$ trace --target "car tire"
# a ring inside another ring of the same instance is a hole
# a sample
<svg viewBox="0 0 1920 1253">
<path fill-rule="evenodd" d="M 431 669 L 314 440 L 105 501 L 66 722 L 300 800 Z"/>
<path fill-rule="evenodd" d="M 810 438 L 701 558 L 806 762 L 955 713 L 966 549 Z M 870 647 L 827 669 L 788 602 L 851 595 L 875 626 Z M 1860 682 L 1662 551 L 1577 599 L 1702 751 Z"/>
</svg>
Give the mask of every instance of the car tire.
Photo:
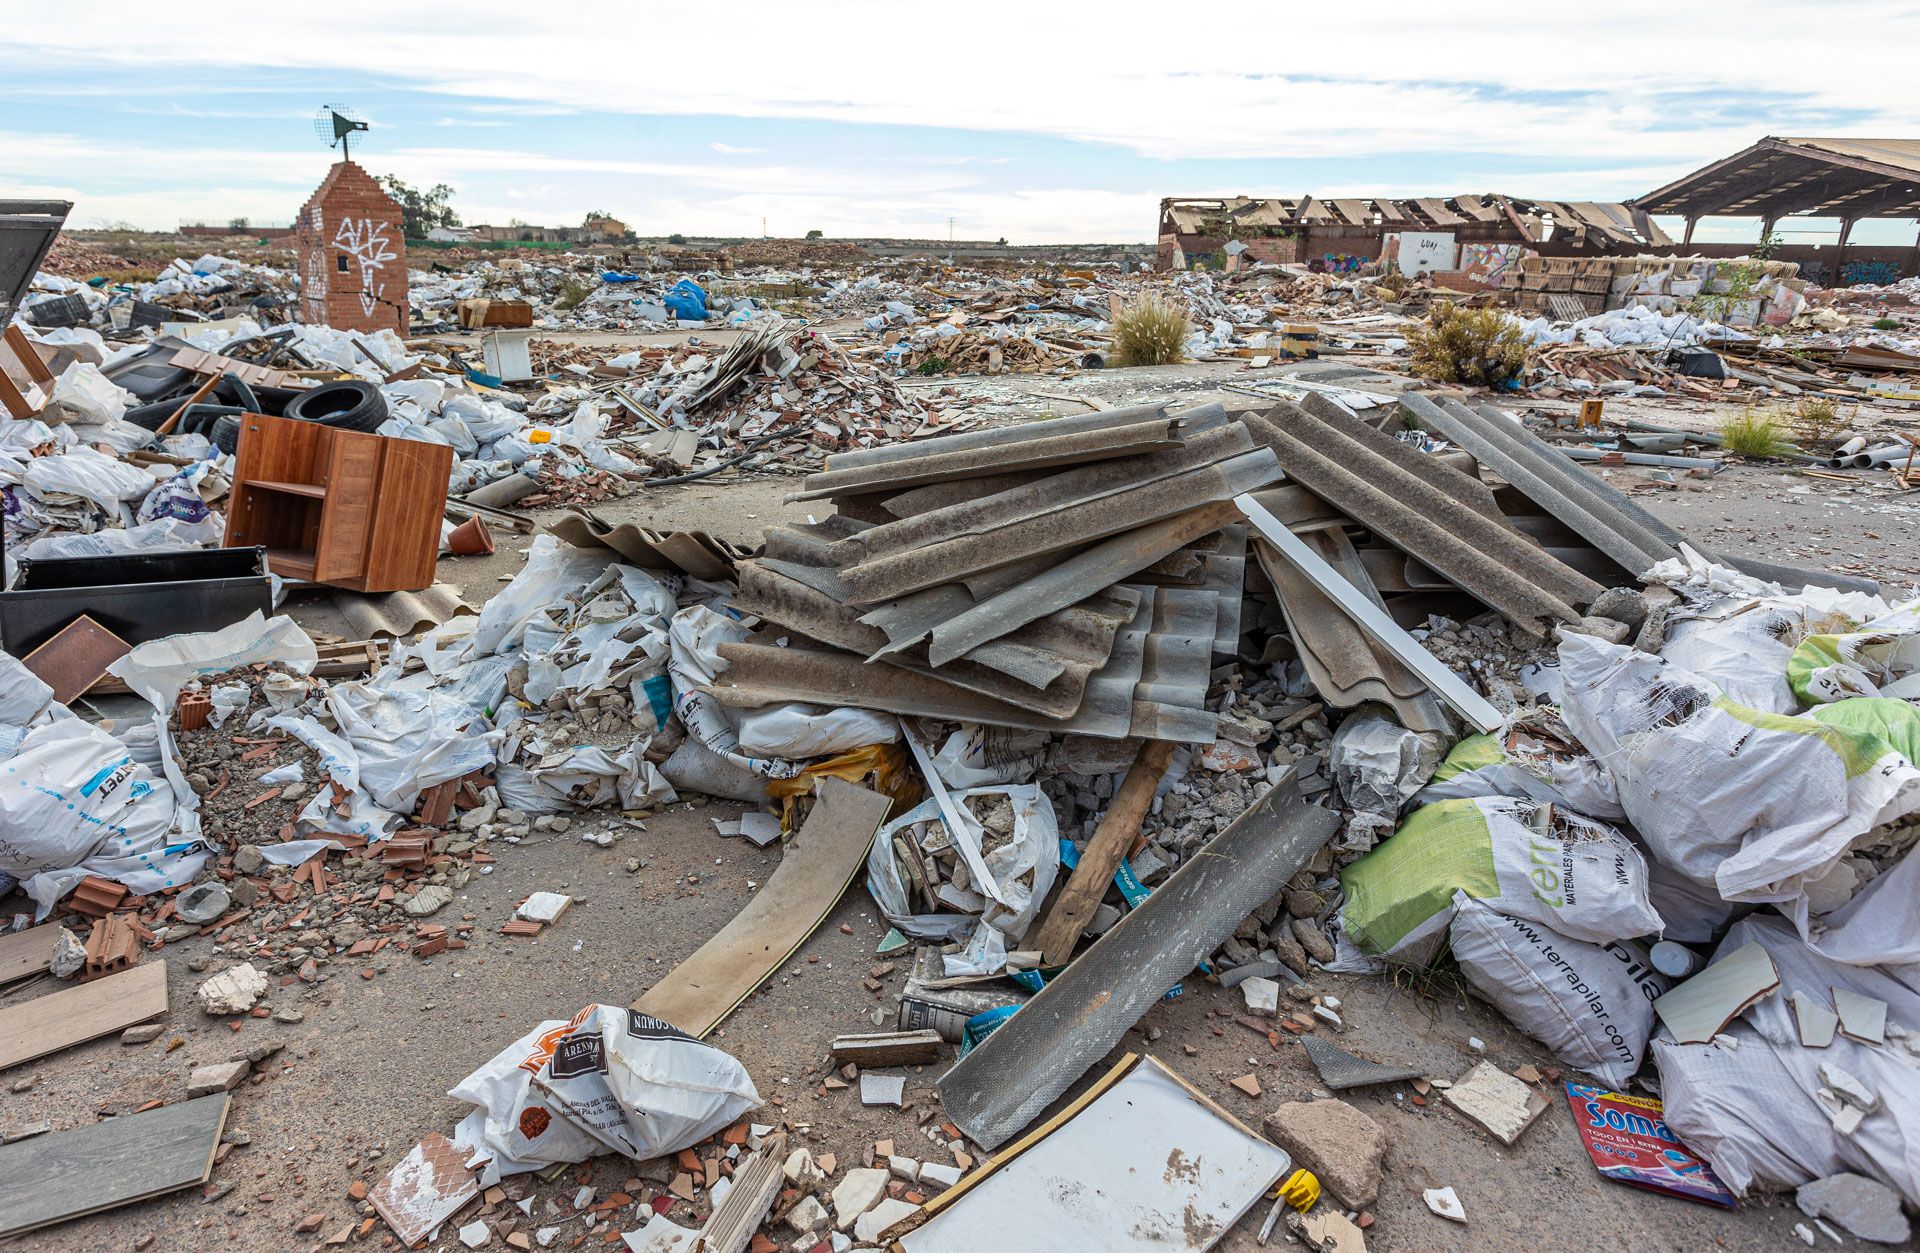
<svg viewBox="0 0 1920 1253">
<path fill-rule="evenodd" d="M 388 408 L 383 394 L 372 384 L 362 381 L 345 381 L 324 384 L 299 394 L 286 404 L 284 416 L 291 419 L 313 421 L 326 426 L 361 432 L 374 432 L 388 418 Z"/>
<path fill-rule="evenodd" d="M 223 415 L 214 420 L 208 436 L 215 449 L 222 453 L 231 455 L 236 452 L 241 429 L 239 417 Z"/>
</svg>

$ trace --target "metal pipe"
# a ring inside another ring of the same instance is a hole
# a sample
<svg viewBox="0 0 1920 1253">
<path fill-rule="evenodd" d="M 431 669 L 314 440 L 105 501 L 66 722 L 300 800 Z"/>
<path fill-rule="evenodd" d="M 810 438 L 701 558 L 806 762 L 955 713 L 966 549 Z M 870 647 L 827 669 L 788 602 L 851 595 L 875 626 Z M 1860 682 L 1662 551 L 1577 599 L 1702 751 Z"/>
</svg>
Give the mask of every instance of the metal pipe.
<svg viewBox="0 0 1920 1253">
<path fill-rule="evenodd" d="M 1711 459 L 1637 452 L 1618 452 L 1586 447 L 1556 447 L 1556 451 L 1572 460 L 1580 462 L 1601 462 L 1616 456 L 1626 465 L 1649 466 L 1706 470 L 1712 474 L 1724 466 L 1722 462 Z"/>
</svg>

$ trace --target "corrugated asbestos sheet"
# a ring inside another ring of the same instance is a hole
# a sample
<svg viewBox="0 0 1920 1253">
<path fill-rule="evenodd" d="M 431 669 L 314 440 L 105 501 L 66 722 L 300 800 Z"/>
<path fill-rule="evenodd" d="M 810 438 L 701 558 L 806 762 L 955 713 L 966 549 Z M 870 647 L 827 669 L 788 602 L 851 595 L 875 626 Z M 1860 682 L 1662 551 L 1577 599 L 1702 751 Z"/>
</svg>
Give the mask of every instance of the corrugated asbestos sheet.
<svg viewBox="0 0 1920 1253">
<path fill-rule="evenodd" d="M 1319 417 L 1284 401 L 1263 413 L 1242 415 L 1247 428 L 1280 458 L 1287 477 L 1501 613 L 1527 632 L 1543 635 L 1556 621 L 1572 621 L 1604 588 L 1558 560 L 1505 523 L 1483 483 L 1356 420 Z"/>
<path fill-rule="evenodd" d="M 769 530 L 764 557 L 742 563 L 736 607 L 776 627 L 730 654 L 734 664 L 713 687 L 718 699 L 741 706 L 796 700 L 1112 737 L 1138 736 L 1205 743 L 1214 739 L 1217 717 L 1204 708 L 1213 655 L 1238 648 L 1248 540 L 1232 497 L 1281 478 L 1278 460 L 1217 404 L 1170 414 L 1158 405 L 970 433 L 836 457 L 808 483 L 808 496 L 832 496 L 839 512 L 823 520 Z M 785 650 L 769 646 L 769 636 L 790 632 L 815 643 Z"/>
<path fill-rule="evenodd" d="M 1209 744 L 1215 737 L 1218 718 L 1204 708 L 1218 613 L 1213 592 L 1193 589 L 1143 588 L 1137 615 L 1116 634 L 1112 656 L 1086 681 L 1084 701 L 1072 718 L 1047 718 L 1028 703 L 998 700 L 948 682 L 944 670 L 932 675 L 882 663 L 868 663 L 852 653 L 746 643 L 719 646 L 729 666 L 710 688 L 721 703 L 745 708 L 796 700 L 833 706 L 853 705 L 896 713 L 1116 738 L 1137 737 Z"/>
</svg>

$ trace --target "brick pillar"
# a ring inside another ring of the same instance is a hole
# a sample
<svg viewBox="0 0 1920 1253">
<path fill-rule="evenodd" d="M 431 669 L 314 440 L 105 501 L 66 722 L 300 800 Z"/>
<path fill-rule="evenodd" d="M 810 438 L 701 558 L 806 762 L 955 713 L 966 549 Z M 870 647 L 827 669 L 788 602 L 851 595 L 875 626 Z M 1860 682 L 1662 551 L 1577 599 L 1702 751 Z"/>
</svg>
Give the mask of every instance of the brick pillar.
<svg viewBox="0 0 1920 1253">
<path fill-rule="evenodd" d="M 399 205 L 355 162 L 337 163 L 301 211 L 296 222 L 296 249 L 302 286 L 300 319 L 355 331 L 393 330 L 404 337 L 408 329 L 407 267 L 402 215 Z"/>
</svg>

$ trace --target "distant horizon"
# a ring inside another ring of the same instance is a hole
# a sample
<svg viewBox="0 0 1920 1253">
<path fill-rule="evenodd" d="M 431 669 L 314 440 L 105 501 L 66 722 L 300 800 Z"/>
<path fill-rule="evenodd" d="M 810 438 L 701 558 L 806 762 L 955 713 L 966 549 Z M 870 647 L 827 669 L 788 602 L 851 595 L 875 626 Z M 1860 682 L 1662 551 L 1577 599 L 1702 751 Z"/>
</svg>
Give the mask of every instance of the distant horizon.
<svg viewBox="0 0 1920 1253">
<path fill-rule="evenodd" d="M 1889 76 L 1859 72 L 1861 31 L 1885 48 L 1920 44 L 1920 8 L 1884 0 L 1844 0 L 1844 20 L 1813 23 L 1785 0 L 1670 6 L 1632 0 L 1599 16 L 1554 12 L 1516 20 L 1508 6 L 1387 4 L 1354 11 L 1288 14 L 1272 36 L 1222 23 L 1205 36 L 1169 38 L 1167 14 L 1144 6 L 1021 6 L 984 0 L 957 29 L 869 0 L 828 0 L 805 10 L 740 0 L 723 15 L 674 7 L 612 12 L 478 0 L 448 17 L 342 0 L 323 10 L 266 10 L 209 35 L 149 5 L 100 0 L 0 36 L 0 196 L 73 199 L 75 228 L 118 222 L 161 232 L 193 219 L 288 221 L 337 155 L 311 129 L 322 104 L 345 103 L 370 122 L 352 153 L 369 171 L 422 187 L 448 183 L 462 221 L 569 226 L 602 209 L 646 236 L 802 237 L 1008 240 L 1010 245 L 1149 243 L 1152 239 L 1163 196 L 1414 197 L 1491 192 L 1559 200 L 1628 200 L 1768 135 L 1920 136 L 1920 98 Z M 1876 220 L 1855 227 L 1854 242 L 1912 244 L 1913 222 Z M 1755 221 L 1705 221 L 1698 242 L 1749 242 Z M 1836 223 L 1787 220 L 1789 243 L 1830 239 Z"/>
</svg>

